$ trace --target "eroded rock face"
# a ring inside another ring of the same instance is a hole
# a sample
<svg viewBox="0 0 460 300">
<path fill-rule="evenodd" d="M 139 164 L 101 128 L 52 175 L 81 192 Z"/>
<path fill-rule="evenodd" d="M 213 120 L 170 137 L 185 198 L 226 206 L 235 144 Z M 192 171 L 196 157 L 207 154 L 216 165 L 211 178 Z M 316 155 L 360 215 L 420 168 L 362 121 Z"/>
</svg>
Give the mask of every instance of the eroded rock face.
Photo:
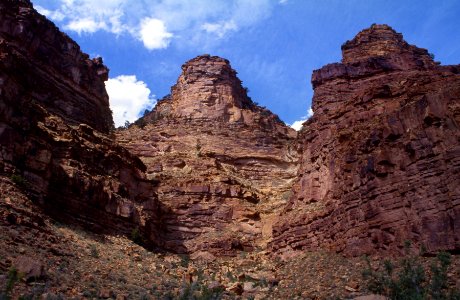
<svg viewBox="0 0 460 300">
<path fill-rule="evenodd" d="M 104 85 L 109 72 L 100 59 L 91 59 L 79 49 L 78 45 L 35 11 L 28 0 L 8 1 L 0 3 L 0 172 L 18 181 L 32 198 L 57 219 L 82 224 L 95 230 L 128 235 L 133 228 L 139 228 L 145 242 L 172 251 L 209 259 L 217 255 L 229 255 L 269 246 L 274 253 L 288 254 L 298 250 L 328 249 L 352 255 L 400 251 L 407 239 L 423 246 L 430 252 L 460 249 L 460 66 L 441 66 L 435 63 L 427 51 L 407 44 L 400 35 L 386 25 L 376 25 L 359 33 L 356 38 L 343 45 L 343 62 L 325 66 L 312 75 L 315 115 L 304 127 L 299 137 L 274 114 L 252 102 L 227 60 L 205 54 L 184 64 L 181 74 L 170 95 L 161 100 L 154 109 L 128 129 L 109 134 L 113 124 Z"/>
<path fill-rule="evenodd" d="M 296 165 L 297 153 L 293 147 L 296 133 L 269 111 L 256 105 L 247 97 L 246 92 L 228 61 L 218 57 L 203 55 L 189 61 L 182 67 L 183 71 L 172 90 L 172 94 L 159 102 L 153 111 L 145 116 L 138 124 L 147 123 L 145 127 L 132 126 L 127 130 L 117 131 L 118 142 L 140 157 L 147 167 L 148 176 L 159 181 L 157 192 L 161 204 L 164 248 L 174 251 L 199 255 L 208 252 L 218 255 L 232 255 L 241 250 L 249 251 L 258 246 L 263 246 L 271 236 L 271 226 L 275 212 L 284 205 L 297 170 Z"/>
<path fill-rule="evenodd" d="M 0 173 L 9 175 L 14 174 L 31 196 L 56 218 L 69 222 L 77 222 L 96 230 L 128 234 L 135 226 L 144 231 L 151 241 L 155 240 L 155 228 L 157 205 L 153 182 L 147 180 L 144 173 L 145 167 L 140 160 L 115 143 L 108 133 L 113 124 L 104 82 L 107 78 L 107 69 L 99 59 L 91 60 L 79 50 L 78 45 L 55 27 L 52 23 L 36 12 L 29 1 L 1 1 L 0 9 Z"/>
<path fill-rule="evenodd" d="M 313 109 L 315 113 L 313 118 L 307 122 L 299 137 L 302 153 L 298 180 L 294 186 L 293 196 L 279 221 L 275 226 L 271 246 L 274 251 L 287 254 L 295 250 L 328 249 L 351 255 L 400 251 L 407 239 L 426 247 L 429 252 L 460 249 L 460 66 L 440 66 L 432 60 L 427 51 L 407 44 L 399 33 L 385 25 L 374 25 L 343 45 L 343 61 L 314 71 L 312 78 L 314 89 Z"/>
<path fill-rule="evenodd" d="M 6 93 L 9 97 L 26 98 L 37 102 L 51 112 L 62 116 L 68 124 L 76 125 L 83 123 L 87 124 L 101 132 L 108 133 L 113 126 L 113 121 L 105 88 L 104 81 L 108 79 L 108 70 L 103 64 L 100 58 L 90 60 L 88 55 L 81 52 L 78 45 L 43 16 L 37 13 L 28 0 L 14 1 L 10 0 L 0 2 L 0 45 L 2 69 L 0 76 L 0 93 L 4 98 Z"/>
</svg>

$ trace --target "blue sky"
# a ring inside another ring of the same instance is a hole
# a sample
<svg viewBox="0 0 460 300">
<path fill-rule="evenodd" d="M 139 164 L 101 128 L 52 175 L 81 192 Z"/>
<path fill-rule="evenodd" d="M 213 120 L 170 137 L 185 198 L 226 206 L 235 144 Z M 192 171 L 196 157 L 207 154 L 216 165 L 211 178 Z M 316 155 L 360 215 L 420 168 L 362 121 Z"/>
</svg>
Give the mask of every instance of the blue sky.
<svg viewBox="0 0 460 300">
<path fill-rule="evenodd" d="M 307 116 L 311 105 L 312 91 L 310 80 L 312 71 L 326 64 L 341 61 L 340 47 L 345 41 L 353 38 L 358 32 L 374 23 L 380 24 L 385 23 L 402 33 L 408 42 L 429 50 L 441 64 L 460 64 L 460 1 L 350 0 L 157 0 L 32 0 L 36 8 L 55 22 L 57 26 L 79 43 L 83 51 L 93 56 L 102 56 L 106 65 L 110 68 L 110 79 L 107 85 L 116 126 L 122 125 L 125 120 L 134 121 L 143 111 L 169 92 L 180 73 L 182 64 L 195 56 L 206 53 L 228 58 L 244 85 L 249 88 L 251 98 L 280 116 L 285 123 L 291 124 Z"/>
</svg>

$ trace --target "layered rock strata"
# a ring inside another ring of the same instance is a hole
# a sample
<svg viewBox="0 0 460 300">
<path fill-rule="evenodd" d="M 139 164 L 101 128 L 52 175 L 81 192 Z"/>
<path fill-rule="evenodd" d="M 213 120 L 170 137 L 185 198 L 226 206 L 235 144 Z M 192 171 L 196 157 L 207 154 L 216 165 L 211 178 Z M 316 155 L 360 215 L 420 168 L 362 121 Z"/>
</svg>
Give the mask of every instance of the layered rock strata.
<svg viewBox="0 0 460 300">
<path fill-rule="evenodd" d="M 60 220 L 77 222 L 98 230 L 126 233 L 137 227 L 142 228 L 151 241 L 155 240 L 155 227 L 157 207 L 156 196 L 153 190 L 155 183 L 147 180 L 144 173 L 145 167 L 140 160 L 116 144 L 108 134 L 113 125 L 107 94 L 104 85 L 108 71 L 100 59 L 90 60 L 88 56 L 80 51 L 79 46 L 33 9 L 29 1 L 1 1 L 0 10 L 0 171 L 3 175 L 10 176 L 20 183 L 30 196 L 45 207 L 47 211 Z"/>
<path fill-rule="evenodd" d="M 293 143 L 296 133 L 269 111 L 254 104 L 249 98 L 228 61 L 214 56 L 204 55 L 193 59 L 183 65 L 182 72 L 170 95 L 158 103 L 154 110 L 137 122 L 141 127 L 133 125 L 127 130 L 117 132 L 118 142 L 140 157 L 147 167 L 147 176 L 160 182 L 156 191 L 162 207 L 161 216 L 163 247 L 183 253 L 232 255 L 241 250 L 248 251 L 265 244 L 271 236 L 272 214 L 284 204 L 289 195 L 289 190 L 296 173 L 296 152 Z"/>
<path fill-rule="evenodd" d="M 425 247 L 431 253 L 441 250 L 459 251 L 460 244 L 460 66 L 439 66 L 426 50 L 407 44 L 399 33 L 385 25 L 373 25 L 342 46 L 343 58 L 342 63 L 331 64 L 313 72 L 312 80 L 314 89 L 313 108 L 315 115 L 304 126 L 299 138 L 302 151 L 298 181 L 294 185 L 292 198 L 274 229 L 271 247 L 275 252 L 287 254 L 297 250 L 326 249 L 342 252 L 349 255 L 359 255 L 365 253 L 399 252 L 407 239 Z"/>
<path fill-rule="evenodd" d="M 78 45 L 35 11 L 28 0 L 5 0 L 0 6 L 0 175 L 13 181 L 55 218 L 68 222 L 76 222 L 95 230 L 128 234 L 134 229 L 140 230 L 143 242 L 176 252 L 207 258 L 268 247 L 275 253 L 288 254 L 296 251 L 326 249 L 353 255 L 400 251 L 407 239 L 431 253 L 441 250 L 458 251 L 460 247 L 460 66 L 440 66 L 426 50 L 407 44 L 399 33 L 385 25 L 374 25 L 343 45 L 343 60 L 315 71 L 312 77 L 314 117 L 306 123 L 299 136 L 267 109 L 257 106 L 250 98 L 227 60 L 207 55 L 197 57 L 183 65 L 181 74 L 170 95 L 161 100 L 153 110 L 127 129 L 111 134 L 113 123 L 104 82 L 108 77 L 108 70 L 99 59 L 91 59 L 79 49 Z"/>
</svg>

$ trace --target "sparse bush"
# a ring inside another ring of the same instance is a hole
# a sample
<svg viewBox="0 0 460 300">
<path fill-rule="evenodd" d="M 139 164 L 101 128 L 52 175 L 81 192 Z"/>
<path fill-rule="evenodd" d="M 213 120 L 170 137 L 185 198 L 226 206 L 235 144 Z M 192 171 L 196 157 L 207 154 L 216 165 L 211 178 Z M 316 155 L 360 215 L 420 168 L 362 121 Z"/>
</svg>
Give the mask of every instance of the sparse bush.
<svg viewBox="0 0 460 300">
<path fill-rule="evenodd" d="M 430 58 L 434 60 L 435 59 L 435 55 L 433 53 L 429 53 Z"/>
<path fill-rule="evenodd" d="M 181 267 L 187 268 L 188 267 L 190 262 L 190 258 L 189 256 L 184 254 L 185 255 L 181 255 L 181 261 L 180 263 Z"/>
<path fill-rule="evenodd" d="M 97 248 L 93 243 L 91 246 L 90 244 L 90 253 L 93 258 L 99 258 L 99 252 Z"/>
<path fill-rule="evenodd" d="M 137 120 L 133 123 L 136 125 L 140 128 L 143 129 L 147 124 L 147 123 L 144 118 L 141 118 Z"/>
<path fill-rule="evenodd" d="M 131 232 L 130 239 L 135 243 L 141 246 L 143 246 L 143 238 L 140 231 L 138 227 L 135 227 Z"/>
<path fill-rule="evenodd" d="M 211 289 L 201 282 L 199 281 L 191 284 L 187 284 L 183 289 L 178 299 L 185 300 L 217 300 L 222 298 L 223 288 L 220 287 Z"/>
<path fill-rule="evenodd" d="M 10 178 L 16 185 L 22 189 L 23 189 L 27 188 L 29 184 L 27 180 L 23 177 L 22 176 L 17 174 L 12 174 Z"/>
<path fill-rule="evenodd" d="M 406 244 L 406 254 L 398 264 L 394 264 L 389 260 L 384 260 L 378 271 L 374 271 L 371 266 L 369 259 L 366 258 L 367 267 L 363 272 L 363 276 L 367 283 L 367 289 L 371 292 L 383 295 L 396 300 L 449 299 L 460 299 L 460 292 L 454 289 L 449 289 L 447 273 L 451 262 L 451 257 L 449 253 L 441 252 L 437 255 L 437 259 L 430 267 L 430 272 L 423 266 L 420 260 L 420 255 L 413 255 L 409 254 L 410 243 Z"/>
<path fill-rule="evenodd" d="M 196 140 L 195 149 L 195 154 L 197 157 L 201 157 L 202 155 L 202 151 L 201 153 L 202 147 L 201 140 L 199 139 Z"/>
<path fill-rule="evenodd" d="M 235 276 L 229 271 L 226 273 L 227 278 L 232 282 L 235 282 L 236 280 Z"/>
<path fill-rule="evenodd" d="M 7 275 L 7 279 L 6 284 L 4 288 L 5 289 L 0 292 L 0 300 L 8 300 L 12 299 L 11 294 L 16 283 L 20 278 L 19 274 L 15 268 L 11 268 L 8 273 Z"/>
</svg>

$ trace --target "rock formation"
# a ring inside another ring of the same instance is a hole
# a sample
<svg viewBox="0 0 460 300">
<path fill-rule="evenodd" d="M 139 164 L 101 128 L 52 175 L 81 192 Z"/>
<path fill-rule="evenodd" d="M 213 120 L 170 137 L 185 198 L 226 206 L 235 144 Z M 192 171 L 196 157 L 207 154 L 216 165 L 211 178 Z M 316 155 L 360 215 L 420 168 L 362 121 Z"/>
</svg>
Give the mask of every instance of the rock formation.
<svg viewBox="0 0 460 300">
<path fill-rule="evenodd" d="M 279 221 L 275 226 L 271 246 L 274 251 L 287 254 L 295 250 L 329 249 L 351 255 L 400 251 L 406 240 L 410 240 L 432 253 L 441 250 L 459 251 L 460 247 L 460 74 L 460 66 L 439 66 L 427 51 L 407 44 L 399 33 L 385 25 L 373 25 L 342 46 L 343 56 L 342 63 L 331 64 L 313 72 L 312 80 L 314 89 L 313 108 L 315 115 L 304 126 L 299 138 L 301 153 L 299 177 L 293 188 L 293 195 Z"/>
<path fill-rule="evenodd" d="M 258 246 L 263 246 L 271 236 L 271 226 L 274 212 L 285 204 L 296 172 L 296 151 L 293 145 L 296 133 L 269 111 L 254 104 L 249 98 L 228 61 L 214 56 L 204 55 L 193 59 L 183 65 L 182 72 L 170 95 L 159 102 L 153 111 L 137 122 L 140 126 L 132 126 L 128 129 L 117 132 L 117 141 L 143 160 L 147 167 L 147 175 L 152 179 L 160 181 L 157 192 L 161 206 L 161 217 L 163 246 L 169 250 L 200 255 L 232 255 L 241 250 L 249 251 Z"/>
<path fill-rule="evenodd" d="M 108 134 L 113 125 L 107 94 L 104 85 L 108 71 L 100 59 L 90 60 L 88 56 L 80 51 L 79 46 L 33 9 L 30 1 L 1 1 L 0 10 L 0 174 L 13 177 L 27 188 L 29 195 L 41 204 L 47 211 L 60 220 L 77 221 L 94 229 L 120 233 L 129 233 L 133 228 L 141 227 L 151 240 L 155 240 L 156 197 L 153 191 L 154 184 L 145 178 L 145 167 L 140 160 L 116 144 Z"/>
<path fill-rule="evenodd" d="M 400 35 L 386 25 L 374 25 L 343 45 L 343 63 L 330 64 L 313 73 L 312 82 L 315 92 L 313 101 L 314 117 L 307 122 L 299 136 L 267 109 L 257 106 L 250 98 L 227 60 L 215 56 L 203 55 L 188 61 L 170 95 L 161 100 L 154 109 L 129 128 L 112 133 L 113 123 L 104 84 L 109 72 L 100 59 L 91 59 L 79 50 L 79 46 L 33 9 L 29 0 L 7 0 L 0 3 L 0 176 L 7 189 L 12 179 L 22 186 L 30 197 L 56 219 L 82 224 L 92 229 L 125 234 L 136 228 L 140 230 L 144 242 L 175 252 L 207 257 L 227 255 L 269 247 L 274 253 L 288 254 L 297 250 L 329 249 L 350 255 L 399 251 L 407 239 L 424 246 L 430 252 L 460 249 L 460 74 L 460 66 L 439 66 L 426 50 L 407 44 Z"/>
</svg>

